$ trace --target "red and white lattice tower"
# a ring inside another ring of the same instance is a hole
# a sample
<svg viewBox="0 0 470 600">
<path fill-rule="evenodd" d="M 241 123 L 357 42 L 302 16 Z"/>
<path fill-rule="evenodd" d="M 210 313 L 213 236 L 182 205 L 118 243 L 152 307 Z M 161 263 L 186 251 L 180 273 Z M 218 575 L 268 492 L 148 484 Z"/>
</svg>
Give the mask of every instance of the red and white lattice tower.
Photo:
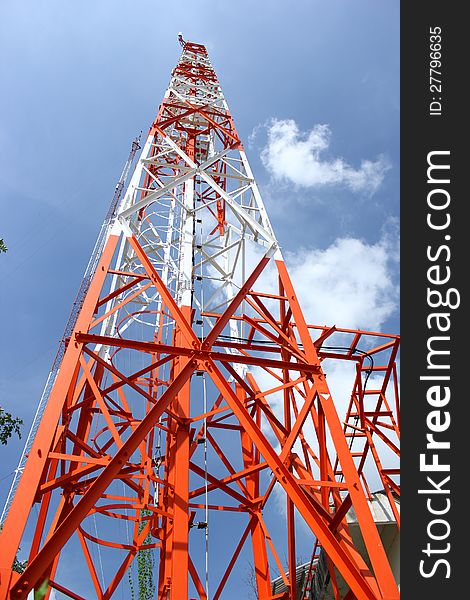
<svg viewBox="0 0 470 600">
<path fill-rule="evenodd" d="M 398 523 L 396 466 L 390 467 L 390 457 L 398 455 L 398 396 L 395 363 L 398 336 L 307 324 L 284 263 L 281 251 L 205 46 L 183 41 L 183 51 L 148 136 L 139 148 L 135 142 L 118 189 L 130 171 L 133 154 L 141 149 L 124 194 L 117 193 L 101 231 L 35 419 L 4 513 L 1 540 L 0 600 L 26 598 L 48 580 L 47 597 L 91 598 L 136 597 L 164 600 L 221 599 L 250 555 L 258 599 L 294 598 L 297 555 L 294 519 L 302 521 L 325 558 L 334 598 L 398 599 L 397 585 L 373 515 L 369 479 L 381 488 Z M 323 369 L 334 361 L 353 366 L 349 397 L 333 399 Z M 284 592 L 272 592 L 273 570 L 283 578 Z M 352 540 L 350 514 L 361 532 L 361 548 Z M 29 559 L 23 572 L 14 565 L 23 554 Z"/>
</svg>

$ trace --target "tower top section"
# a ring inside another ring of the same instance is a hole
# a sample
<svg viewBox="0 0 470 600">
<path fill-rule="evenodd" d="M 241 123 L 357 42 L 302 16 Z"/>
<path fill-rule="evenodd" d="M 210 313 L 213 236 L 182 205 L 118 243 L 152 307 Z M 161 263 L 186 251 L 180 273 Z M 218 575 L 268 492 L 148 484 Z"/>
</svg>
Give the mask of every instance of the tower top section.
<svg viewBox="0 0 470 600">
<path fill-rule="evenodd" d="M 266 252 L 280 256 L 276 239 L 223 92 L 205 46 L 186 40 L 179 34 L 183 49 L 147 138 L 128 189 L 117 212 L 117 223 L 126 230 L 141 231 L 143 221 L 151 225 L 145 235 L 152 248 L 157 269 L 180 305 L 204 304 L 207 310 L 219 308 L 236 294 L 244 277 L 244 269 Z M 198 294 L 198 287 L 194 282 L 210 279 L 215 303 L 210 307 Z"/>
</svg>

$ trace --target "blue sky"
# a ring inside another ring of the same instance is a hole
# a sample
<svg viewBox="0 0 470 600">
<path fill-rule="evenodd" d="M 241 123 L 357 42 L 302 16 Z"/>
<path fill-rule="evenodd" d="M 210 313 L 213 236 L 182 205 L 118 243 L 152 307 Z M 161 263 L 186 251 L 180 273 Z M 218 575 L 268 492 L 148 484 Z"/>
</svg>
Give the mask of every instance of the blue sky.
<svg viewBox="0 0 470 600">
<path fill-rule="evenodd" d="M 182 1 L 170 4 L 147 0 L 22 1 L 4 0 L 0 4 L 0 75 L 3 91 L 0 97 L 0 234 L 10 251 L 0 257 L 2 334 L 0 369 L 0 405 L 23 418 L 27 432 L 84 270 L 133 138 L 146 130 L 153 119 L 179 55 L 178 30 L 189 40 L 206 44 L 233 115 L 309 320 L 398 332 L 399 91 L 399 3 L 391 0 L 266 2 Z M 0 498 L 2 505 L 22 444 L 15 440 L 1 449 Z M 337 298 L 353 296 L 348 308 Z"/>
</svg>

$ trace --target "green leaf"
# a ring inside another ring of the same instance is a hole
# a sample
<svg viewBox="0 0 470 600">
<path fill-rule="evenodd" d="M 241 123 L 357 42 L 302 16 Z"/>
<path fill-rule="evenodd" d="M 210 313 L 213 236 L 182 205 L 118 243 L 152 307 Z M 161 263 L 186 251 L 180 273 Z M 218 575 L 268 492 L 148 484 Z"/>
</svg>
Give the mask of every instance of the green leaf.
<svg viewBox="0 0 470 600">
<path fill-rule="evenodd" d="M 48 585 L 48 579 L 46 579 L 39 588 L 38 590 L 35 590 L 34 595 L 34 600 L 43 600 L 48 591 L 49 586 Z"/>
</svg>

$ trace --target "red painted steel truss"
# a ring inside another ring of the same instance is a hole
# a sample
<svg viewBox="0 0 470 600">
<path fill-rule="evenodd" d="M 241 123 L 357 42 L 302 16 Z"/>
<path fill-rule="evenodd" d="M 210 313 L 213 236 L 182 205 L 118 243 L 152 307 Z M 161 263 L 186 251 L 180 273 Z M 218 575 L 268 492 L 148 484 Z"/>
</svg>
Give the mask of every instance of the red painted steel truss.
<svg viewBox="0 0 470 600">
<path fill-rule="evenodd" d="M 208 580 L 203 548 L 209 547 L 210 599 L 224 598 L 225 590 L 247 556 L 251 556 L 258 599 L 295 598 L 295 574 L 297 557 L 296 520 L 303 521 L 328 557 L 333 593 L 340 599 L 335 567 L 350 587 L 347 597 L 365 599 L 398 598 L 397 587 L 371 511 L 371 486 L 385 491 L 398 524 L 399 411 L 396 359 L 399 343 L 397 335 L 307 325 L 281 255 L 268 251 L 220 311 L 188 305 L 158 261 L 153 260 L 142 231 L 149 218 L 149 197 L 165 188 L 188 190 L 188 182 L 200 178 L 196 199 L 212 219 L 207 235 L 223 237 L 230 224 L 229 165 L 220 158 L 210 164 L 210 173 L 183 168 L 177 151 L 160 160 L 150 160 L 133 204 L 124 205 L 108 235 L 70 337 L 1 536 L 0 598 L 24 598 L 47 578 L 50 587 L 72 598 L 83 598 L 88 588 L 99 600 L 112 597 L 138 569 L 139 558 L 152 555 L 156 599 L 208 598 Z M 211 157 L 201 139 L 214 135 L 225 152 L 242 149 L 228 109 L 168 95 L 148 136 L 154 145 L 149 157 L 158 156 L 160 141 L 170 138 L 198 166 Z M 203 46 L 187 43 L 174 76 L 184 78 L 186 86 L 217 83 L 213 70 L 196 56 L 207 56 Z M 340 368 L 349 376 L 348 396 L 334 398 L 326 377 Z M 354 546 L 346 516 L 353 507 L 367 552 L 366 558 Z M 28 565 L 22 574 L 10 569 L 18 550 L 29 546 Z M 283 577 L 288 592 L 274 597 L 270 588 L 274 570 Z M 160 326 L 138 335 L 137 317 L 157 320 Z M 129 270 L 115 267 L 120 243 L 126 243 Z M 245 221 L 256 235 L 263 222 L 247 216 Z M 136 222 L 124 221 L 133 206 Z M 102 326 L 115 317 L 114 326 L 105 331 Z M 198 322 L 206 324 L 202 335 Z"/>
</svg>

